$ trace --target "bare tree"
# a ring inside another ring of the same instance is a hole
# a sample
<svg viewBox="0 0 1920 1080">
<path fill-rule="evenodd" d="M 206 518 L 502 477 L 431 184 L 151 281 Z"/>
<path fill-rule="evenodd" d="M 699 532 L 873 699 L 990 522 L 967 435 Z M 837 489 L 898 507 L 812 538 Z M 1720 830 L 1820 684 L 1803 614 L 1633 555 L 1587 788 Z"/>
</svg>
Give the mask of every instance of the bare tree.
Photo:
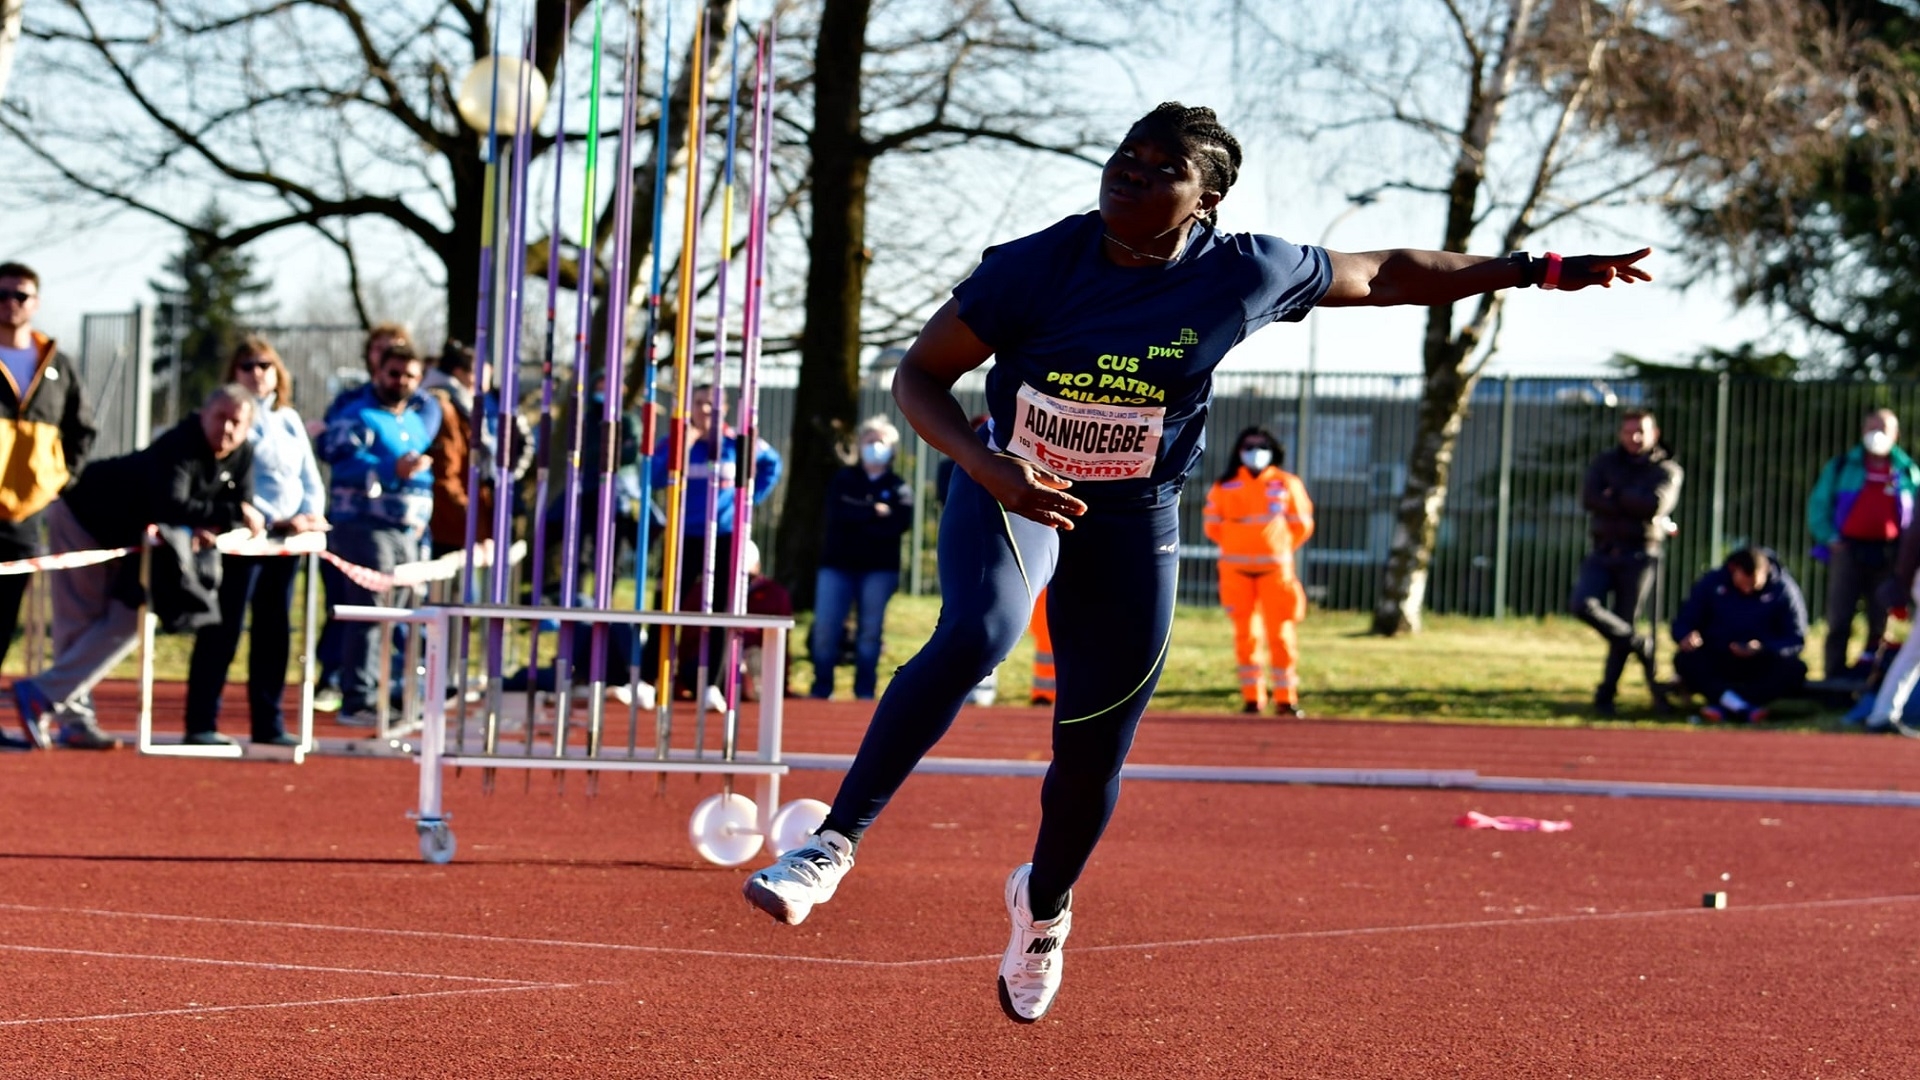
<svg viewBox="0 0 1920 1080">
<path fill-rule="evenodd" d="M 1242 18 L 1272 60 L 1285 57 L 1289 81 L 1313 102 L 1311 134 L 1331 139 L 1358 136 L 1374 149 L 1373 167 L 1388 176 L 1383 185 L 1431 197 L 1442 207 L 1441 249 L 1501 252 L 1523 248 L 1534 235 L 1568 219 L 1622 203 L 1656 200 L 1714 148 L 1683 138 L 1623 145 L 1614 118 L 1661 90 L 1625 74 L 1643 53 L 1672 38 L 1694 9 L 1751 5 L 1696 5 L 1677 0 L 1410 0 L 1342 13 L 1340 25 L 1317 29 Z M 1398 496 L 1391 547 L 1376 601 L 1372 629 L 1383 636 L 1418 631 L 1456 445 L 1474 389 L 1496 351 L 1505 294 L 1497 293 L 1429 310 L 1421 345 L 1423 385 L 1404 490 Z M 1744 63 L 1743 102 L 1762 103 L 1806 75 L 1801 69 L 1769 70 L 1746 55 L 1712 61 L 1726 71 Z M 1690 93 L 1686 80 L 1698 66 L 1682 63 L 1686 46 L 1665 48 L 1669 96 Z M 1748 109 L 1720 118 L 1739 127 L 1758 118 Z M 1399 161 L 1379 158 L 1379 147 L 1392 147 Z M 1712 43 L 1694 38 L 1690 44 L 1711 55 Z M 1732 49 L 1756 44 L 1751 34 Z"/>
<path fill-rule="evenodd" d="M 13 64 L 24 13 L 24 0 L 0 0 L 0 99 L 4 99 Z"/>
<path fill-rule="evenodd" d="M 875 163 L 886 155 L 932 154 L 981 143 L 1091 160 L 1100 137 L 1088 133 L 1084 112 L 1062 102 L 1063 53 L 1109 49 L 1110 45 L 1076 23 L 1091 23 L 1101 7 L 1061 4 L 1054 11 L 1005 0 L 973 0 L 948 6 L 866 0 L 823 0 L 815 40 L 807 135 L 810 163 L 805 326 L 800 340 L 801 368 L 776 569 L 803 606 L 810 603 L 825 508 L 821 496 L 838 464 L 836 449 L 855 424 L 862 346 L 877 340 L 900 340 L 938 295 L 891 307 L 873 303 L 865 280 L 871 258 L 866 223 Z M 928 205 L 930 191 L 896 191 L 887 195 Z"/>
</svg>

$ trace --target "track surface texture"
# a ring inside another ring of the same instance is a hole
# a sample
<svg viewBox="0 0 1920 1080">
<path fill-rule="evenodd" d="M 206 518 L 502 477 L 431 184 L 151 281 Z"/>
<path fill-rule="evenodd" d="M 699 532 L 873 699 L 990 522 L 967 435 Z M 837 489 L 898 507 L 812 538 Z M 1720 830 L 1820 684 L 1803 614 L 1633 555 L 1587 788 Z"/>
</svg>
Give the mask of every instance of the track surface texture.
<svg viewBox="0 0 1920 1080">
<path fill-rule="evenodd" d="M 0 1077 L 1306 1077 L 1913 1078 L 1920 1063 L 1920 809 L 1133 780 L 1077 894 L 1063 990 L 1051 1015 L 1031 1027 L 1009 1023 L 995 1003 L 994 970 L 1007 933 L 1000 885 L 1029 852 L 1037 819 L 1037 778 L 916 775 L 868 837 L 839 895 L 799 927 L 778 926 L 739 898 L 747 872 L 703 864 L 686 841 L 687 816 L 719 779 L 607 776 L 501 773 L 488 794 L 478 769 L 448 775 L 447 804 L 461 847 L 452 865 L 423 864 L 410 822 L 419 776 L 411 761 L 319 757 L 302 764 L 144 758 L 128 750 L 0 755 L 0 1032 Z M 1136 763 L 1480 770 L 1490 775 L 1920 791 L 1920 741 L 1743 730 L 1562 730 L 1152 716 L 1142 728 Z M 968 710 L 936 755 L 1025 759 L 1046 755 L 1045 719 L 1032 709 Z M 793 752 L 850 753 L 867 711 L 857 704 L 790 702 L 787 747 Z M 1502 833 L 1454 827 L 1464 811 L 1571 820 L 1566 833 Z M 806 770 L 787 777 L 782 797 L 832 798 L 837 775 Z M 178 688 L 162 688 L 160 716 L 177 716 Z M 1728 892 L 1727 910 L 1703 909 L 1703 893 Z M 111 723 L 118 688 L 99 698 Z"/>
</svg>

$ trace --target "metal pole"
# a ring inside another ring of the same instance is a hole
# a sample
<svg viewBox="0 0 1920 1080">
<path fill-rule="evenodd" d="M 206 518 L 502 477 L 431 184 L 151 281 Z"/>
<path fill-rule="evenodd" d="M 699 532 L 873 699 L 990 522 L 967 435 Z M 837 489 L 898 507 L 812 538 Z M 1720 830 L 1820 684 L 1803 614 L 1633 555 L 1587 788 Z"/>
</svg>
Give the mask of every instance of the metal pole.
<svg viewBox="0 0 1920 1080">
<path fill-rule="evenodd" d="M 930 447 L 916 432 L 913 472 L 913 490 L 915 494 L 911 533 L 909 576 L 909 594 L 916 596 L 923 595 L 923 550 L 927 521 L 927 470 Z"/>
<path fill-rule="evenodd" d="M 1494 570 L 1493 595 L 1493 617 L 1503 620 L 1507 615 L 1508 581 L 1510 560 L 1514 439 L 1514 422 L 1515 400 L 1512 375 L 1501 375 L 1502 397 Z"/>
<path fill-rule="evenodd" d="M 144 448 L 151 440 L 151 424 L 153 367 L 153 310 L 146 305 L 136 304 L 134 312 L 135 320 L 135 339 L 133 345 L 133 373 L 134 386 L 133 449 Z"/>
<path fill-rule="evenodd" d="M 1717 380 L 1712 498 L 1708 562 L 1716 562 L 1723 555 L 1725 524 L 1727 469 L 1726 448 L 1728 444 L 1730 415 L 1730 374 L 1722 371 Z"/>
<path fill-rule="evenodd" d="M 1293 472 L 1304 480 L 1308 478 L 1309 458 L 1308 450 L 1310 420 L 1315 378 L 1310 359 L 1310 368 L 1301 378 L 1300 389 L 1297 399 L 1294 454 L 1291 463 Z"/>
</svg>

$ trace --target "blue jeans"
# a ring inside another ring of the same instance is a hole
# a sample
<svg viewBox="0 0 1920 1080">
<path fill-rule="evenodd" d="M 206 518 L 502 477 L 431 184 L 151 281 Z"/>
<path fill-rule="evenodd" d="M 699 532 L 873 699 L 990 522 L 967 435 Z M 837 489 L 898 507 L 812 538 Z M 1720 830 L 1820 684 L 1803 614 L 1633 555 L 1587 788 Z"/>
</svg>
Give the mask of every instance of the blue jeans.
<svg viewBox="0 0 1920 1080">
<path fill-rule="evenodd" d="M 815 672 L 812 697 L 823 698 L 831 697 L 834 671 L 840 655 L 843 629 L 849 610 L 857 610 L 854 692 L 856 698 L 864 700 L 875 697 L 885 609 L 899 582 L 898 570 L 858 571 L 821 567 L 816 574 L 815 618 L 810 637 L 810 653 Z"/>
<path fill-rule="evenodd" d="M 419 557 L 420 539 L 403 529 L 351 523 L 336 525 L 328 537 L 328 548 L 346 561 L 385 572 Z M 341 621 L 339 625 L 343 658 L 341 683 L 343 715 L 373 709 L 376 699 L 380 658 L 377 647 L 380 627 L 374 623 Z M 342 575 L 340 592 L 333 602 L 342 605 L 375 605 L 378 597 Z M 396 637 L 396 660 L 399 649 Z"/>
<path fill-rule="evenodd" d="M 290 620 L 296 575 L 301 561 L 298 557 L 255 557 L 224 555 L 219 595 L 221 622 L 198 631 L 191 654 L 186 701 L 186 729 L 188 733 L 216 731 L 222 692 L 250 606 L 251 622 L 248 692 L 252 738 L 257 741 L 284 735 L 282 700 L 286 686 L 292 631 Z"/>
</svg>

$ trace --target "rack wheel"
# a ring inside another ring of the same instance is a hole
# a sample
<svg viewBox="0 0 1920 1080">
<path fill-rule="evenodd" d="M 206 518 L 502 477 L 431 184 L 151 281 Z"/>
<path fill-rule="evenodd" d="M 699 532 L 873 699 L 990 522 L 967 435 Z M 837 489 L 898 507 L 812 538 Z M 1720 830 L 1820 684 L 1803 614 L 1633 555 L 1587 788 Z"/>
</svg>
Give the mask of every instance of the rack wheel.
<svg viewBox="0 0 1920 1080">
<path fill-rule="evenodd" d="M 451 828 L 443 822 L 418 824 L 419 845 L 422 858 L 430 864 L 445 865 L 452 861 L 457 849 L 457 840 Z"/>
<path fill-rule="evenodd" d="M 766 834 L 772 848 L 772 854 L 777 855 L 804 846 L 808 837 L 818 830 L 829 810 L 829 805 L 817 799 L 798 799 L 786 803 L 774 814 Z"/>
<path fill-rule="evenodd" d="M 736 866 L 753 857 L 762 846 L 763 838 L 758 822 L 757 806 L 751 798 L 738 793 L 711 796 L 699 803 L 689 821 L 689 838 L 697 853 L 707 861 L 723 866 Z"/>
</svg>

